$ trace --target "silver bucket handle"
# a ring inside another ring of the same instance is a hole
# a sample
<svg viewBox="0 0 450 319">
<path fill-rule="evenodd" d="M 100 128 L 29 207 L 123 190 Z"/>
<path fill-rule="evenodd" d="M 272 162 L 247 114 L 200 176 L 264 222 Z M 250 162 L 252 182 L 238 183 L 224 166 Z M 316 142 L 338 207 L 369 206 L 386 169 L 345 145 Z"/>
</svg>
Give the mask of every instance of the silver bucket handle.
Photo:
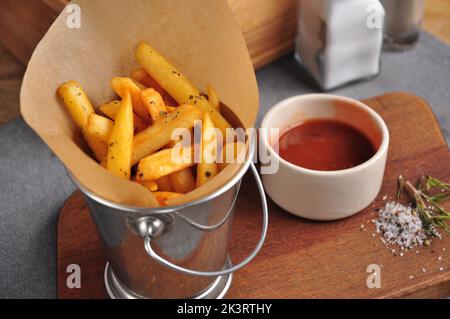
<svg viewBox="0 0 450 319">
<path fill-rule="evenodd" d="M 255 165 L 251 162 L 250 166 L 256 181 L 260 196 L 263 214 L 263 223 L 259 241 L 253 251 L 243 260 L 238 264 L 235 265 L 230 268 L 218 271 L 204 272 L 190 269 L 182 267 L 168 261 L 157 254 L 151 246 L 152 236 L 152 232 L 147 233 L 144 238 L 144 246 L 146 251 L 149 256 L 159 263 L 173 270 L 186 274 L 195 276 L 212 277 L 223 276 L 234 272 L 244 267 L 256 256 L 261 249 L 264 243 L 268 227 L 268 208 L 264 188 L 260 179 Z"/>
<path fill-rule="evenodd" d="M 235 194 L 231 205 L 229 210 L 223 219 L 219 222 L 214 225 L 203 225 L 194 221 L 180 213 L 176 212 L 172 214 L 176 215 L 185 221 L 191 226 L 199 230 L 204 231 L 213 231 L 221 227 L 228 219 L 233 211 L 235 204 L 237 200 L 241 182 L 239 182 L 239 184 Z"/>
</svg>

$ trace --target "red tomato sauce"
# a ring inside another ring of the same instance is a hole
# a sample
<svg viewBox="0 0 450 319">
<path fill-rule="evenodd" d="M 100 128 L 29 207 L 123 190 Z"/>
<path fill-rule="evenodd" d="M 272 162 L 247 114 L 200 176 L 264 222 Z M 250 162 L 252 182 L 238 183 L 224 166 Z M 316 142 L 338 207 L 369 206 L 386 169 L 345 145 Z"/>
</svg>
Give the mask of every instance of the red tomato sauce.
<svg viewBox="0 0 450 319">
<path fill-rule="evenodd" d="M 334 120 L 317 119 L 308 121 L 289 130 L 282 134 L 278 143 L 280 156 L 287 161 L 298 166 L 309 169 L 323 171 L 330 171 L 347 169 L 361 164 L 368 160 L 375 154 L 376 150 L 370 140 L 361 132 L 357 129 L 347 124 Z"/>
</svg>

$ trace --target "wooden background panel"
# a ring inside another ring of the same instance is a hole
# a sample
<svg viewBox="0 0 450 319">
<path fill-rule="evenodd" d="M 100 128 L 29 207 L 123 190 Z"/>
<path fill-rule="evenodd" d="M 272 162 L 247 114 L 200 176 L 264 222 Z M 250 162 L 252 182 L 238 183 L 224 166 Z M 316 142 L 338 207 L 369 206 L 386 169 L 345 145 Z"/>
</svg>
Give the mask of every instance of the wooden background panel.
<svg viewBox="0 0 450 319">
<path fill-rule="evenodd" d="M 299 0 L 228 0 L 230 6 L 234 13 L 244 35 L 251 58 L 256 69 L 265 65 L 277 58 L 291 51 L 294 45 L 294 41 L 297 27 L 298 8 Z"/>
<path fill-rule="evenodd" d="M 426 0 L 425 13 L 423 26 L 425 30 L 432 34 L 442 41 L 450 45 L 450 0 Z"/>
<path fill-rule="evenodd" d="M 2 0 L 0 3 L 0 40 L 11 53 L 23 63 L 27 63 L 35 47 L 63 8 L 62 0 L 48 0 L 44 1 L 38 0 Z"/>
<path fill-rule="evenodd" d="M 297 23 L 298 8 L 301 0 L 228 0 L 246 39 L 250 54 L 256 69 L 291 51 L 293 47 Z M 69 0 L 1 0 L 0 5 L 0 42 L 14 54 L 22 63 L 26 64 L 35 47 L 53 21 Z M 450 0 L 427 0 L 424 21 L 424 29 L 433 34 L 443 41 L 450 44 Z"/>
<path fill-rule="evenodd" d="M 235 14 L 243 32 L 255 67 L 260 67 L 272 61 L 278 57 L 292 50 L 296 27 L 298 0 L 228 0 L 231 8 Z M 0 41 L 6 47 L 23 63 L 27 63 L 36 45 L 64 7 L 68 0 L 1 0 L 0 5 Z"/>
</svg>

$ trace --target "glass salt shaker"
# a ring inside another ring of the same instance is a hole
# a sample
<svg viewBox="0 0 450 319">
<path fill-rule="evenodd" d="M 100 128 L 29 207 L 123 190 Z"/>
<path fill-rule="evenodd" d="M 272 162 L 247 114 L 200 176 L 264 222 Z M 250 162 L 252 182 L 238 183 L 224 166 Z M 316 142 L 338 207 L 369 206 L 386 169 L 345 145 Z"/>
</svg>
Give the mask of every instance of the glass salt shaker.
<svg viewBox="0 0 450 319">
<path fill-rule="evenodd" d="M 424 0 L 381 0 L 386 12 L 384 28 L 384 47 L 389 50 L 399 50 L 408 49 L 414 46 L 418 40 L 420 35 L 420 29 L 424 13 Z"/>
<path fill-rule="evenodd" d="M 296 58 L 323 90 L 329 90 L 357 80 L 370 78 L 377 75 L 380 70 L 380 61 L 383 38 L 384 9 L 379 0 L 301 0 L 300 5 L 300 11 L 295 53 Z"/>
</svg>

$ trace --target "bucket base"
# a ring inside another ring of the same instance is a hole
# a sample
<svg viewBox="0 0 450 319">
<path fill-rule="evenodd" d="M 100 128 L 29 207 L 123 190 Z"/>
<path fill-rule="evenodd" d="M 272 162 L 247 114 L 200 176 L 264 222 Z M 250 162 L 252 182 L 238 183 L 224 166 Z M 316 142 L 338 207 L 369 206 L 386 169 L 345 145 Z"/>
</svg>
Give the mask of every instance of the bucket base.
<svg viewBox="0 0 450 319">
<path fill-rule="evenodd" d="M 136 294 L 124 287 L 119 281 L 107 262 L 104 273 L 104 281 L 106 289 L 108 294 L 111 299 L 147 299 L 147 298 Z M 218 277 L 207 289 L 196 295 L 186 298 L 189 299 L 221 299 L 224 297 L 231 285 L 232 279 L 232 274 Z M 228 257 L 224 268 L 230 268 L 232 265 L 230 258 Z"/>
</svg>

